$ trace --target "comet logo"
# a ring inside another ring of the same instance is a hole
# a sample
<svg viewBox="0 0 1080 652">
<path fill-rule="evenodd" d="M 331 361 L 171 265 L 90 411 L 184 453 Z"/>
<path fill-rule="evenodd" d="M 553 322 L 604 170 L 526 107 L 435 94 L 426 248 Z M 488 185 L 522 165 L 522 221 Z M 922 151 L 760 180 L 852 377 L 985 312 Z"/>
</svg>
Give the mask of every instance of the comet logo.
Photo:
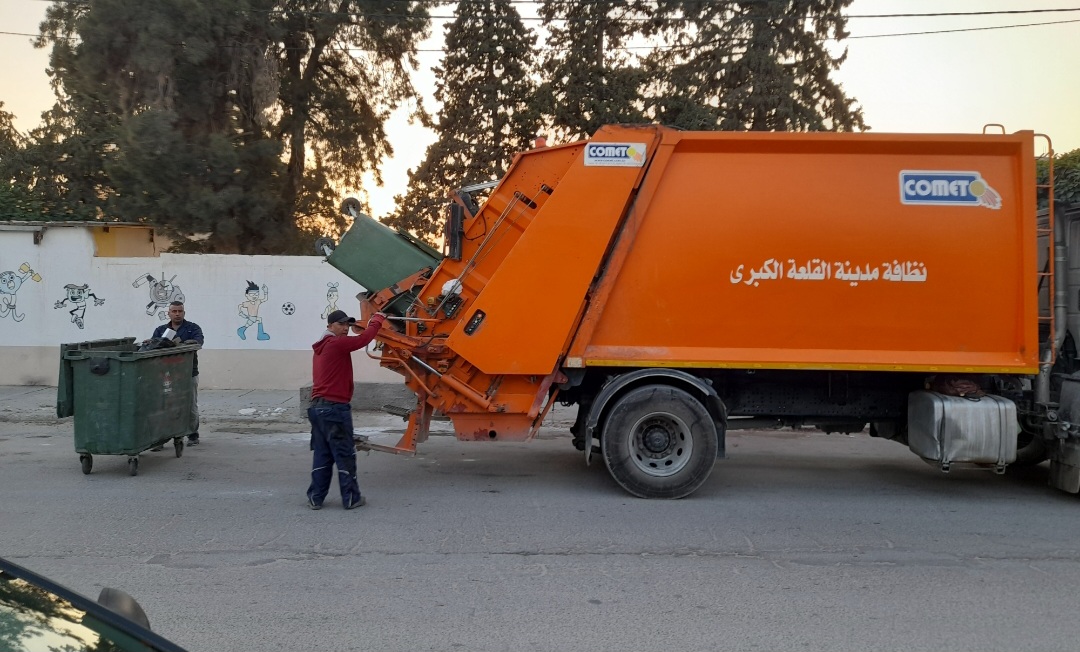
<svg viewBox="0 0 1080 652">
<path fill-rule="evenodd" d="M 646 143 L 589 143 L 585 149 L 585 166 L 643 167 L 646 156 Z"/>
<path fill-rule="evenodd" d="M 1001 208 L 1002 203 L 1000 195 L 982 178 L 979 172 L 904 170 L 899 174 L 901 203 L 907 205 L 968 206 L 976 207 L 980 206 L 996 210 Z"/>
</svg>

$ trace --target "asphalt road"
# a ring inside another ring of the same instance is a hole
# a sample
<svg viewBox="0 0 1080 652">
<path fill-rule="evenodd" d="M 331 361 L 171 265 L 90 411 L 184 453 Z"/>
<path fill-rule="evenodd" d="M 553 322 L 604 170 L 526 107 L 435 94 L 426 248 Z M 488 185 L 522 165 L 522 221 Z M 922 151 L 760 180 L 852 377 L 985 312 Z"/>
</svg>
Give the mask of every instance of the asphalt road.
<svg viewBox="0 0 1080 652">
<path fill-rule="evenodd" d="M 0 555 L 95 598 L 103 586 L 119 587 L 139 599 L 155 630 L 192 651 L 412 650 L 672 650 L 1075 650 L 1080 639 L 1080 499 L 1046 488 L 1046 466 L 1001 477 L 982 471 L 939 472 L 892 442 L 809 431 L 733 434 L 707 485 L 682 501 L 640 501 L 620 491 L 600 464 L 587 468 L 562 431 L 548 430 L 529 444 L 466 443 L 435 435 L 414 459 L 375 453 L 360 457 L 361 485 L 369 506 L 345 512 L 334 487 L 323 511 L 310 511 L 304 497 L 310 466 L 307 435 L 298 424 L 211 423 L 203 428 L 204 444 L 176 459 L 171 449 L 143 455 L 138 477 L 129 477 L 123 457 L 96 457 L 92 475 L 80 473 L 70 424 L 0 422 Z M 390 444 L 401 426 L 382 419 L 365 425 Z"/>
</svg>

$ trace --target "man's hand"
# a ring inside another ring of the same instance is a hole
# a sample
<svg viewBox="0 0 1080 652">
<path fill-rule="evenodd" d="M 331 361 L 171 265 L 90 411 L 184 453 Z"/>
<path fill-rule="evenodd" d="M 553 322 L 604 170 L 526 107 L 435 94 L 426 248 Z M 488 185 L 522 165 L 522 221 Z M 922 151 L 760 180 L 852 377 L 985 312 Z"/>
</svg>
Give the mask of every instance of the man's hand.
<svg viewBox="0 0 1080 652">
<path fill-rule="evenodd" d="M 378 324 L 380 328 L 383 325 L 387 318 L 386 314 L 382 312 L 373 313 L 365 326 L 358 323 L 351 324 L 355 333 L 360 334 L 365 330 L 366 326 L 370 326 L 372 324 Z"/>
</svg>

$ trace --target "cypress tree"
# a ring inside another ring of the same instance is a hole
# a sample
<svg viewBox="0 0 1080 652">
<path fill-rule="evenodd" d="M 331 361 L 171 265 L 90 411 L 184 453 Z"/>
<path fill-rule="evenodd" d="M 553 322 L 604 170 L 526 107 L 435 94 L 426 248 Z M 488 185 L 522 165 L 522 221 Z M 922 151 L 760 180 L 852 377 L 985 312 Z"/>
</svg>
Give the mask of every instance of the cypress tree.
<svg viewBox="0 0 1080 652">
<path fill-rule="evenodd" d="M 866 128 L 860 108 L 829 75 L 846 60 L 846 48 L 834 53 L 825 43 L 831 40 L 837 43 L 847 36 L 844 10 L 853 0 L 743 0 L 737 1 L 659 0 L 645 33 L 666 43 L 647 56 L 646 67 L 653 82 L 646 102 L 649 115 L 659 122 L 688 129 L 711 130 L 819 130 L 848 131 Z"/>
<path fill-rule="evenodd" d="M 555 139 L 566 140 L 590 137 L 601 125 L 617 123 L 640 123 L 646 121 L 641 96 L 646 77 L 635 56 L 625 47 L 640 31 L 639 13 L 632 9 L 632 0 L 588 1 L 572 0 L 545 0 L 541 3 L 540 14 L 549 33 L 544 65 L 545 79 L 540 95 L 545 113 L 551 120 Z"/>
<path fill-rule="evenodd" d="M 457 5 L 454 19 L 446 28 L 445 54 L 441 65 L 436 68 L 436 100 L 442 103 L 436 117 L 437 140 L 428 148 L 421 164 L 410 171 L 407 193 L 396 198 L 398 208 L 386 221 L 391 225 L 412 231 L 434 241 L 442 226 L 448 193 L 464 185 L 498 179 L 506 171 L 515 153 L 529 148 L 540 124 L 540 114 L 535 104 L 535 34 L 523 25 L 520 16 L 509 0 L 462 0 Z"/>
</svg>

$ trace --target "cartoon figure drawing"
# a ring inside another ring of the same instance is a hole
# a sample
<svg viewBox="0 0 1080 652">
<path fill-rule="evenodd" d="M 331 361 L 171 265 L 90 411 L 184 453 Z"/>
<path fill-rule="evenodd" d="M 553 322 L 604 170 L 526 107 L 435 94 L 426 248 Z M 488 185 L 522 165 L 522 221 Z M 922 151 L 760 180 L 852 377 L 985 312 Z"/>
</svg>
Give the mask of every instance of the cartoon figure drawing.
<svg viewBox="0 0 1080 652">
<path fill-rule="evenodd" d="M 185 298 L 181 288 L 173 283 L 175 275 L 169 279 L 158 280 L 150 274 L 142 274 L 131 284 L 136 288 L 149 284 L 150 303 L 146 305 L 146 315 L 152 316 L 157 312 L 158 320 L 166 320 L 169 303 L 175 301 L 184 302 Z"/>
<path fill-rule="evenodd" d="M 41 282 L 42 277 L 31 268 L 28 263 L 24 262 L 17 271 L 6 271 L 0 274 L 0 319 L 10 313 L 14 321 L 19 322 L 23 320 L 26 315 L 17 313 L 16 308 L 17 293 L 25 280 L 29 278 L 35 282 Z"/>
<path fill-rule="evenodd" d="M 334 282 L 328 282 L 327 284 L 328 288 L 326 296 L 328 303 L 321 316 L 321 319 L 326 319 L 330 313 L 337 309 L 337 302 L 339 294 L 338 287 L 338 283 Z"/>
<path fill-rule="evenodd" d="M 270 340 L 270 335 L 264 332 L 262 321 L 258 314 L 259 308 L 268 298 L 268 290 L 265 284 L 260 287 L 248 280 L 245 294 L 245 299 L 238 307 L 239 315 L 245 319 L 245 324 L 236 330 L 241 340 L 246 340 L 246 331 L 252 324 L 257 324 L 257 340 Z"/>
<path fill-rule="evenodd" d="M 58 309 L 70 302 L 73 308 L 68 312 L 72 317 L 71 321 L 77 325 L 79 329 L 84 329 L 84 319 L 87 303 L 87 297 L 93 297 L 95 306 L 103 305 L 105 300 L 98 297 L 89 289 L 87 284 L 78 285 L 72 284 L 68 284 L 64 286 L 67 293 L 67 298 L 55 302 L 54 309 Z"/>
</svg>

